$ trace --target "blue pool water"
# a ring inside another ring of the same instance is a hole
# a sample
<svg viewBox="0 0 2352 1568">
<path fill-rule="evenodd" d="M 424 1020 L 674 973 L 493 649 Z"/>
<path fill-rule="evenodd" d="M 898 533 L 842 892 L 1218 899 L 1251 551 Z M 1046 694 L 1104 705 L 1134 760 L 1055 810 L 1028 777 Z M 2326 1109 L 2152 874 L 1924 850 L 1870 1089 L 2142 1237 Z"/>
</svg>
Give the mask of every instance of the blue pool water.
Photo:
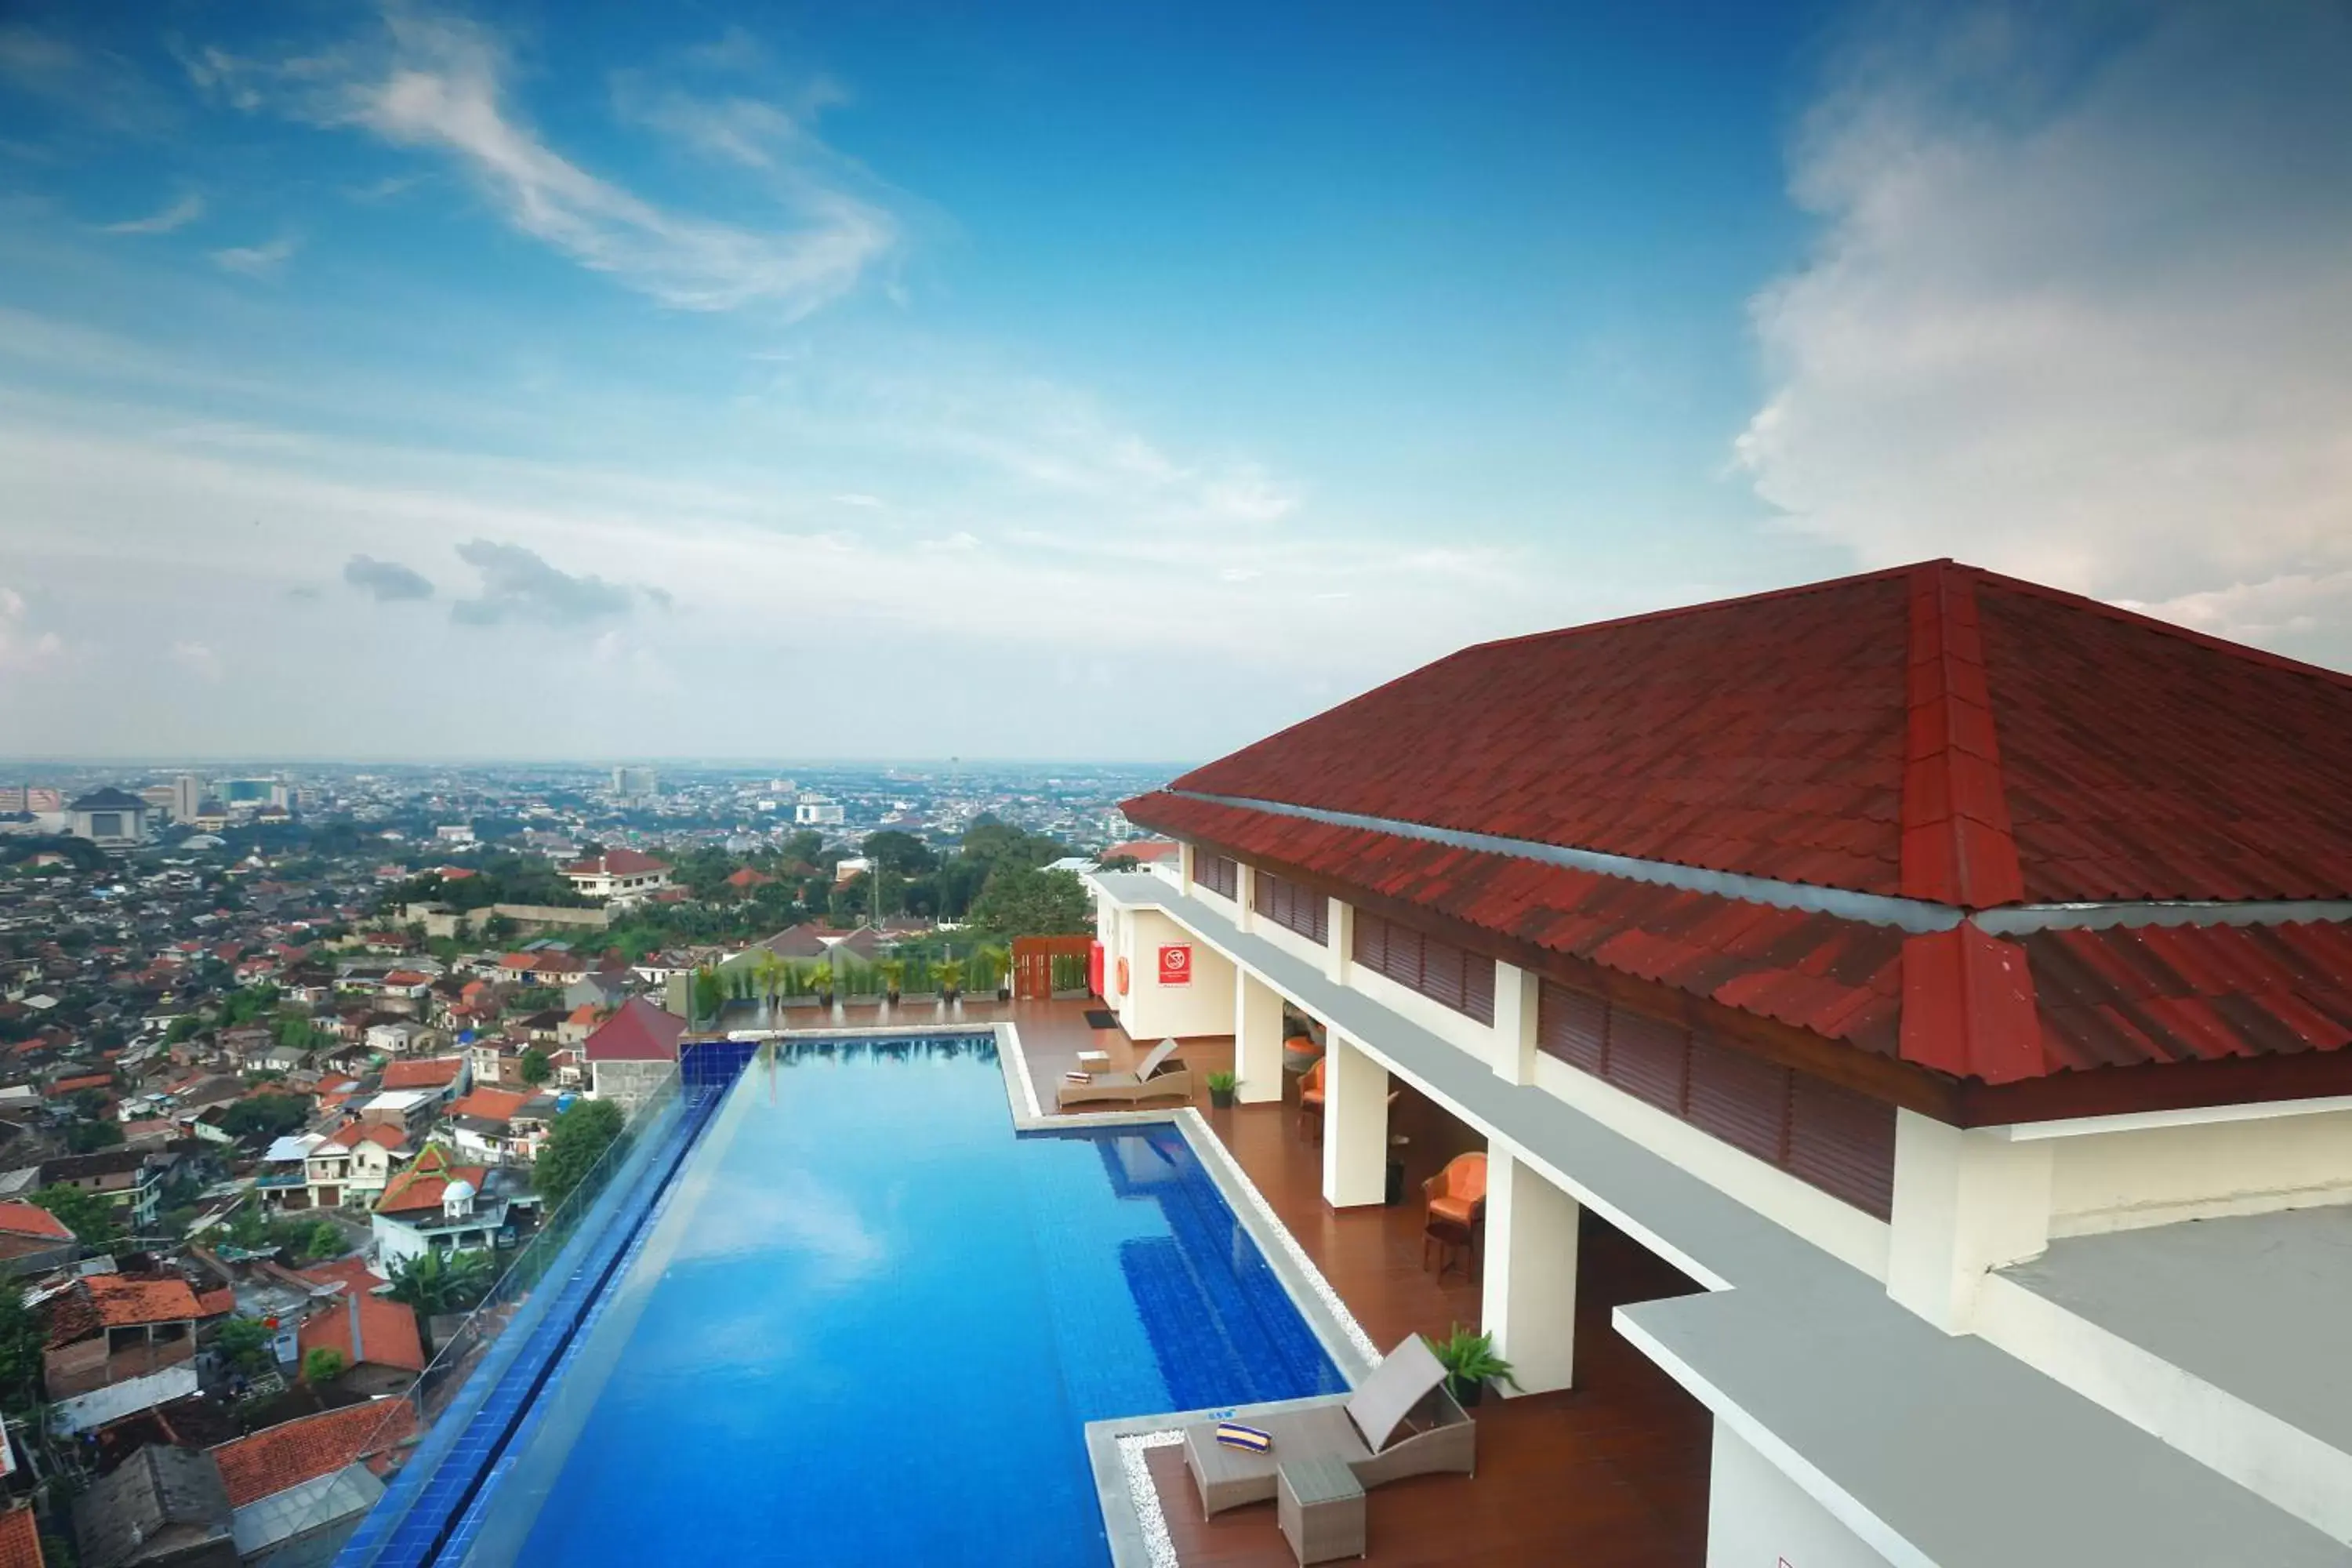
<svg viewBox="0 0 2352 1568">
<path fill-rule="evenodd" d="M 1085 1421 L 1341 1390 L 1339 1376 L 1173 1126 L 1014 1135 L 991 1037 L 813 1047 L 747 1066 L 630 1264 L 568 1357 L 478 1509 L 467 1563 L 796 1563 L 1100 1564 L 1108 1556 L 1081 1431 Z"/>
</svg>

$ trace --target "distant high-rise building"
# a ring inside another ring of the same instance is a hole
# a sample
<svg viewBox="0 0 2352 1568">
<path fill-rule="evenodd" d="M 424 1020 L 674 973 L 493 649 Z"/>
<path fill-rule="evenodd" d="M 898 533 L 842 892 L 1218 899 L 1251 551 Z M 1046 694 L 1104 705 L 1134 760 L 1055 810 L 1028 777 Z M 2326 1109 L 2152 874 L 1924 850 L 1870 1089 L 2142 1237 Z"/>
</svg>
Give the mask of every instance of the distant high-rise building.
<svg viewBox="0 0 2352 1568">
<path fill-rule="evenodd" d="M 613 771 L 613 794 L 624 803 L 648 802 L 657 794 L 657 777 L 656 770 L 646 767 L 616 766 Z"/>
<path fill-rule="evenodd" d="M 799 796 L 794 808 L 795 824 L 806 826 L 832 826 L 843 824 L 845 818 L 845 807 L 823 795 L 813 793 L 804 793 Z"/>
<path fill-rule="evenodd" d="M 173 798 L 169 808 L 174 820 L 184 823 L 192 822 L 197 815 L 205 794 L 203 781 L 194 775 L 183 773 L 173 784 Z"/>
</svg>

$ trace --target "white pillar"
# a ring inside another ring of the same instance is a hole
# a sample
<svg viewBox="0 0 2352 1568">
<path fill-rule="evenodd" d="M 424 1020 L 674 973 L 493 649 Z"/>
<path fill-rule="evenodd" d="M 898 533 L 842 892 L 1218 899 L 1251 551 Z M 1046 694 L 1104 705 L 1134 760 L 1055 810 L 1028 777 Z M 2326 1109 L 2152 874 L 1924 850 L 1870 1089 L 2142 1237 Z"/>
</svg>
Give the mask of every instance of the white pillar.
<svg viewBox="0 0 2352 1568">
<path fill-rule="evenodd" d="M 1236 969 L 1235 1050 L 1236 1099 L 1243 1103 L 1278 1101 L 1283 1096 L 1283 1008 L 1281 994 L 1246 971 Z"/>
<path fill-rule="evenodd" d="M 1234 924 L 1237 931 L 1247 933 L 1255 929 L 1254 900 L 1255 868 L 1246 863 L 1237 863 L 1234 899 L 1235 910 Z"/>
<path fill-rule="evenodd" d="M 1182 896 L 1191 897 L 1194 889 L 1194 858 L 1197 851 L 1192 844 L 1180 842 L 1177 859 L 1178 879 L 1178 889 Z"/>
<path fill-rule="evenodd" d="M 1327 925 L 1328 939 L 1325 958 L 1327 976 L 1334 984 L 1348 984 L 1348 969 L 1352 951 L 1353 907 L 1334 896 L 1329 900 Z"/>
<path fill-rule="evenodd" d="M 1389 1074 L 1384 1067 L 1334 1030 L 1328 1030 L 1324 1071 L 1323 1197 L 1333 1208 L 1377 1205 L 1384 1202 L 1386 1183 Z"/>
<path fill-rule="evenodd" d="M 2011 1141 L 1987 1130 L 1962 1130 L 1910 1110 L 1897 1111 L 1895 1177 L 1887 1287 L 1890 1297 L 1951 1334 L 1971 1330 L 1979 1288 L 1989 1270 L 2039 1256 L 2048 1244 L 2053 1198 L 2053 1145 L 2048 1140 Z"/>
<path fill-rule="evenodd" d="M 1491 1146 L 1486 1217 L 1483 1327 L 1493 1335 L 1497 1353 L 1512 1363 L 1519 1392 L 1535 1393 L 1572 1387 L 1580 1205 L 1496 1142 Z"/>
<path fill-rule="evenodd" d="M 1515 1085 L 1529 1085 L 1535 1082 L 1540 976 L 1498 960 L 1496 967 L 1492 1066 L 1497 1075 Z"/>
</svg>

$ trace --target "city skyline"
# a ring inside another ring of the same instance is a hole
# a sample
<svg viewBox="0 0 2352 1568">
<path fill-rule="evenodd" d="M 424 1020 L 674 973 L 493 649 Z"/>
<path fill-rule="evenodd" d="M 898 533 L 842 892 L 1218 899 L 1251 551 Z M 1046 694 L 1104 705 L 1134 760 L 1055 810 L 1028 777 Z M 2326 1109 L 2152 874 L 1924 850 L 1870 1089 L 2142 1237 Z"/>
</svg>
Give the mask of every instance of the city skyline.
<svg viewBox="0 0 2352 1568">
<path fill-rule="evenodd" d="M 1224 9 L 965 16 L 950 6 L 780 15 L 723 5 L 677 16 L 396 4 L 368 10 L 19 7 L 0 39 L 0 746 L 21 754 L 518 759 L 792 754 L 1128 760 L 1211 757 L 1466 644 L 1949 554 L 2331 666 L 2352 663 L 2352 471 L 2336 434 L 2352 416 L 2351 183 L 2352 23 L 2325 6 L 2280 7 L 2260 31 L 2192 7 L 1903 14 L 1880 6 L 1683 7 L 1633 20 L 1570 10 L 1384 11 L 1342 27 Z"/>
</svg>

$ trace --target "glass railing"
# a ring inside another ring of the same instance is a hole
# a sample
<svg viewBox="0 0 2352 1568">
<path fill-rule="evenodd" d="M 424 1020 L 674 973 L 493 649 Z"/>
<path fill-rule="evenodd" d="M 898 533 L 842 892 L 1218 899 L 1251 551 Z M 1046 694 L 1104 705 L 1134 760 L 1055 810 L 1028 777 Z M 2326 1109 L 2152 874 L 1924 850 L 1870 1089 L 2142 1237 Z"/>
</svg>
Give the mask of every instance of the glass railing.
<svg viewBox="0 0 2352 1568">
<path fill-rule="evenodd" d="M 539 1217 L 536 1227 L 514 1252 L 495 1254 L 505 1263 L 494 1284 L 442 1338 L 424 1372 L 401 1394 L 378 1400 L 379 1424 L 357 1451 L 383 1475 L 384 1493 L 363 1516 L 349 1513 L 348 1493 L 334 1488 L 257 1562 L 299 1550 L 305 1562 L 318 1562 L 327 1538 L 345 1532 L 339 1565 L 429 1562 L 435 1542 L 479 1481 L 484 1457 L 478 1443 L 459 1441 L 477 1416 L 502 1419 L 519 1413 L 494 1396 L 512 1377 L 530 1381 L 541 1355 L 560 1349 L 649 1198 L 675 1163 L 677 1134 L 691 1107 L 674 1068 L 628 1116 L 619 1135 L 562 1201 Z"/>
</svg>

